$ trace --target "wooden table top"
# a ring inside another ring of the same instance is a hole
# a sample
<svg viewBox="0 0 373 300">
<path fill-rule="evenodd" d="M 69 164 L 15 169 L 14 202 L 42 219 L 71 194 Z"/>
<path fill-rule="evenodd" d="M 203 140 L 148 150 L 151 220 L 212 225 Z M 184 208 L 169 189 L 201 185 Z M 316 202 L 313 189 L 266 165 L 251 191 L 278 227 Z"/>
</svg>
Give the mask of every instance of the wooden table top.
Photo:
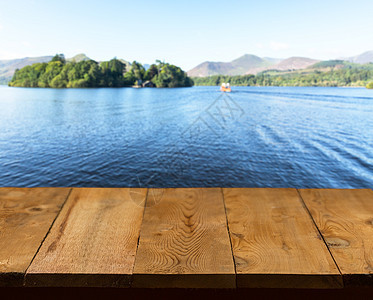
<svg viewBox="0 0 373 300">
<path fill-rule="evenodd" d="M 143 288 L 297 288 L 332 289 L 348 287 L 373 287 L 373 191 L 368 189 L 356 190 L 317 189 L 225 188 L 172 188 L 162 189 L 130 188 L 7 188 L 0 188 L 0 286 L 5 287 L 110 287 Z"/>
</svg>

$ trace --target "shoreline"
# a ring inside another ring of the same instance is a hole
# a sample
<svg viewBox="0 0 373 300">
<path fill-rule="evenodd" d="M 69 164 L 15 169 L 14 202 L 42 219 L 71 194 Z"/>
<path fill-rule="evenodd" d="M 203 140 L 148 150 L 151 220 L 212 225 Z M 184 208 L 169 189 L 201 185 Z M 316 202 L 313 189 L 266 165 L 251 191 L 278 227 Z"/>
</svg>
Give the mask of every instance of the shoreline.
<svg viewBox="0 0 373 300">
<path fill-rule="evenodd" d="M 40 87 L 30 87 L 14 86 L 10 86 L 7 84 L 0 84 L 0 87 L 18 88 L 39 89 L 44 89 L 63 90 L 86 89 L 114 89 L 127 88 L 140 89 L 144 88 L 151 89 L 177 89 L 181 88 L 204 87 L 220 87 L 220 85 L 196 85 L 189 87 L 176 87 L 172 88 L 168 87 L 163 88 L 159 87 L 144 87 L 136 86 L 114 87 L 96 87 L 74 88 L 62 88 Z M 231 85 L 231 87 L 261 87 L 266 88 L 266 87 L 289 88 L 344 88 L 361 89 L 365 89 L 369 90 L 371 89 L 364 87 L 366 86 L 269 86 L 249 85 L 251 86 L 243 85 Z"/>
</svg>

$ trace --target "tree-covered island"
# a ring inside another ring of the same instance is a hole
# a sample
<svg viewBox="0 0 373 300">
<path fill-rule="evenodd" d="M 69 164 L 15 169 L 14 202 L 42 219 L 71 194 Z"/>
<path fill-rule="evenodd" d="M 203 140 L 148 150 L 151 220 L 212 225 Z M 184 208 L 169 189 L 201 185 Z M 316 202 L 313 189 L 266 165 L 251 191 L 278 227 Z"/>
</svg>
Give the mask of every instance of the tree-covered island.
<svg viewBox="0 0 373 300">
<path fill-rule="evenodd" d="M 73 61 L 67 62 L 63 54 L 56 54 L 49 63 L 36 63 L 15 71 L 12 79 L 9 83 L 9 86 L 16 87 L 31 87 L 54 88 L 82 88 L 105 87 L 129 87 L 133 86 L 140 87 L 162 87 L 160 88 L 188 87 L 193 86 L 193 80 L 179 67 L 156 60 L 156 64 L 152 64 L 147 70 L 139 63 L 135 61 L 131 64 L 126 65 L 124 62 L 115 58 L 109 61 L 105 61 L 99 63 L 91 59 L 78 62 Z"/>
</svg>

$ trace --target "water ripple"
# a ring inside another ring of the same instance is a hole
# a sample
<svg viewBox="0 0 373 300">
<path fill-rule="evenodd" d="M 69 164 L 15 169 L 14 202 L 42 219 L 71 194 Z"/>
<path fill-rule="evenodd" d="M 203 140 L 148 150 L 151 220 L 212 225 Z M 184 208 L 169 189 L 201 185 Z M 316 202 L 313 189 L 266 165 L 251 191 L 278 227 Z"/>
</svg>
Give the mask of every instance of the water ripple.
<svg viewBox="0 0 373 300">
<path fill-rule="evenodd" d="M 236 87 L 223 104 L 217 87 L 202 87 L 174 89 L 95 89 L 83 90 L 21 89 L 0 87 L 0 186 L 74 186 L 123 187 L 127 186 L 180 187 L 222 186 L 231 187 L 363 188 L 371 188 L 373 181 L 373 92 L 365 89 L 313 88 Z M 242 112 L 237 117 L 227 110 L 227 103 Z M 211 107 L 222 115 L 211 115 Z"/>
</svg>

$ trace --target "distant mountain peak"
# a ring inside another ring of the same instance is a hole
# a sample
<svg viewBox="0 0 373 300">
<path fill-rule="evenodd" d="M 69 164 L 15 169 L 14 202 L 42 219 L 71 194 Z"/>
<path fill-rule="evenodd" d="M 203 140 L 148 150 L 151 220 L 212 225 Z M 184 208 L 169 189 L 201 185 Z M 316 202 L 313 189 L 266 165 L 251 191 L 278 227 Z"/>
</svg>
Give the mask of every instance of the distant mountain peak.
<svg viewBox="0 0 373 300">
<path fill-rule="evenodd" d="M 83 61 L 92 60 L 83 53 L 79 53 L 81 54 L 78 54 L 72 57 L 67 59 L 68 62 L 77 62 L 75 63 Z"/>
<path fill-rule="evenodd" d="M 319 60 L 303 57 L 294 56 L 283 60 L 277 64 L 270 68 L 276 70 L 282 71 L 291 70 L 295 70 L 304 69 L 313 65 L 319 62 Z"/>
<path fill-rule="evenodd" d="M 202 77 L 214 75 L 233 75 L 256 74 L 263 71 L 270 70 L 278 70 L 282 71 L 289 70 L 296 70 L 306 68 L 318 62 L 318 60 L 302 57 L 292 57 L 285 59 L 274 58 L 266 57 L 262 58 L 252 54 L 244 54 L 244 55 L 229 62 L 213 62 L 207 61 L 188 71 L 188 75 L 194 77 Z"/>
<path fill-rule="evenodd" d="M 344 58 L 343 59 L 348 61 L 351 62 L 360 64 L 364 64 L 373 62 L 373 50 L 369 51 L 367 51 L 358 55 L 352 57 Z"/>
<path fill-rule="evenodd" d="M 206 61 L 187 72 L 189 76 L 197 77 L 201 77 L 221 74 L 224 75 L 241 75 L 245 74 L 250 71 L 255 74 L 259 71 L 264 69 L 278 62 L 278 59 L 265 59 L 255 55 L 251 54 L 244 54 L 244 55 L 235 59 L 230 62 L 218 62 Z"/>
</svg>

